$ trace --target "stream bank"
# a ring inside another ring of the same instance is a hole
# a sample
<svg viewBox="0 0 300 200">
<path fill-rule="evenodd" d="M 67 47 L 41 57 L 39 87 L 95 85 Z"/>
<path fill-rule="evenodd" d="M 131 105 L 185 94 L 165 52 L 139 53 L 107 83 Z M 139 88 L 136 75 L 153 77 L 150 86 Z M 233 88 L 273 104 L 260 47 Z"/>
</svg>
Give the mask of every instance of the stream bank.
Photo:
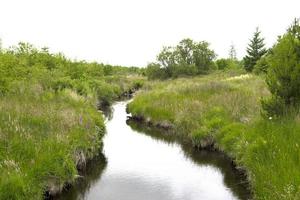
<svg viewBox="0 0 300 200">
<path fill-rule="evenodd" d="M 61 195 L 58 199 L 71 200 L 87 199 L 91 200 L 96 199 L 114 200 L 121 199 L 125 200 L 146 199 L 144 200 L 157 199 L 174 200 L 181 199 L 223 199 L 245 200 L 250 198 L 249 190 L 244 178 L 232 167 L 232 162 L 223 154 L 218 152 L 204 151 L 200 151 L 194 148 L 189 145 L 174 138 L 172 134 L 144 126 L 129 120 L 125 110 L 128 101 L 115 103 L 112 108 L 113 112 L 106 121 L 107 133 L 104 138 L 103 154 L 107 163 L 105 167 L 94 165 L 94 170 L 98 171 L 97 175 L 89 181 L 89 174 L 83 177 L 83 181 L 87 187 L 81 187 L 82 183 L 77 183 L 70 189 Z M 93 172 L 93 168 L 88 170 Z"/>
</svg>

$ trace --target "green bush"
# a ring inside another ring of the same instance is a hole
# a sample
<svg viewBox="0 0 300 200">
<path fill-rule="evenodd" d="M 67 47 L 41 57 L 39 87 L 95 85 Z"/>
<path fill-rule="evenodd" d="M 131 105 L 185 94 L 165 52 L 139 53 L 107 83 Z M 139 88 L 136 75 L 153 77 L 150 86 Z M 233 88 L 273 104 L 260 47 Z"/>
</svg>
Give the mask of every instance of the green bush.
<svg viewBox="0 0 300 200">
<path fill-rule="evenodd" d="M 286 112 L 282 109 L 291 107 L 292 108 L 299 107 L 300 101 L 300 40 L 299 33 L 300 35 L 300 28 L 293 28 L 298 31 L 294 32 L 289 31 L 279 39 L 277 43 L 273 48 L 268 60 L 269 68 L 266 81 L 268 85 L 269 89 L 272 94 L 272 100 L 263 100 L 263 106 L 270 115 L 274 115 L 275 114 L 280 115 Z M 299 23 L 296 23 L 294 26 L 300 27 Z M 278 113 L 274 113 L 275 109 Z"/>
</svg>

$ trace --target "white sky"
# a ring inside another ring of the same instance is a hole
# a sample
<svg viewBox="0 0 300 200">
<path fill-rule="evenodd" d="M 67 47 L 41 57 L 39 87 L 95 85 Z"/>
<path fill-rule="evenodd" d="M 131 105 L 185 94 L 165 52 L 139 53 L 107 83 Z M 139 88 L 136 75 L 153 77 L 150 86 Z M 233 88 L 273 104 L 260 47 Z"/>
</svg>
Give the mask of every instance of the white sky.
<svg viewBox="0 0 300 200">
<path fill-rule="evenodd" d="M 206 40 L 220 57 L 227 57 L 230 44 L 234 44 L 237 50 L 238 58 L 244 56 L 246 46 L 256 27 L 259 26 L 266 40 L 267 46 L 271 46 L 276 40 L 277 36 L 283 34 L 294 18 L 300 16 L 300 0 L 0 0 L 0 36 L 4 47 L 14 45 L 21 41 L 29 42 L 39 47 L 48 46 L 52 52 L 63 52 L 67 57 L 113 64 L 132 66 L 144 66 L 149 62 L 154 61 L 162 46 L 175 45 L 182 39 L 188 37 L 197 41 Z"/>
</svg>

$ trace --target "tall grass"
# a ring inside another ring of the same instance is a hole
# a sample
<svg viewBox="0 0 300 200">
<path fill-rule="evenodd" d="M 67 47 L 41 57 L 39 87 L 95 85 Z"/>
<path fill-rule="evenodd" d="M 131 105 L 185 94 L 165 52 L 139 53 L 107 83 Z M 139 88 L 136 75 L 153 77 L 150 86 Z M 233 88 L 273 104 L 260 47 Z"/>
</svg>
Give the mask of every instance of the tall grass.
<svg viewBox="0 0 300 200">
<path fill-rule="evenodd" d="M 51 54 L 46 49 L 39 50 L 27 44 L 21 43 L 18 47 L 0 51 L 0 200 L 42 199 L 46 190 L 52 194 L 57 193 L 67 183 L 72 183 L 77 176 L 78 170 L 84 168 L 84 163 L 101 152 L 102 140 L 105 130 L 102 114 L 98 112 L 98 108 L 109 105 L 124 93 L 142 86 L 143 78 L 139 76 L 139 68 L 125 68 L 94 63 L 72 61 L 59 54 Z"/>
<path fill-rule="evenodd" d="M 69 91 L 63 91 L 56 93 L 45 91 L 38 85 L 25 85 L 19 92 L 0 98 L 0 195 L 0 199 L 41 199 L 43 193 L 52 182 L 61 186 L 66 181 L 72 182 L 77 175 L 76 162 L 75 164 L 77 152 L 82 151 L 88 158 L 96 155 L 99 151 L 102 145 L 101 139 L 104 133 L 104 125 L 102 117 L 91 103 L 85 99 L 75 96 Z"/>
<path fill-rule="evenodd" d="M 138 93 L 134 100 L 128 105 L 128 109 L 133 115 L 151 122 L 155 125 L 167 124 L 173 129 L 176 134 L 179 134 L 190 140 L 194 146 L 202 148 L 211 147 L 216 148 L 225 152 L 233 158 L 240 167 L 245 169 L 252 187 L 253 195 L 255 199 L 300 199 L 300 174 L 299 170 L 300 166 L 299 159 L 300 125 L 298 119 L 283 119 L 274 121 L 274 119 L 264 119 L 261 117 L 260 102 L 261 97 L 269 96 L 269 93 L 263 79 L 257 76 L 245 74 L 241 75 L 229 73 L 217 73 L 206 76 L 187 79 L 183 78 L 174 80 L 151 82 L 145 85 L 144 90 Z"/>
</svg>

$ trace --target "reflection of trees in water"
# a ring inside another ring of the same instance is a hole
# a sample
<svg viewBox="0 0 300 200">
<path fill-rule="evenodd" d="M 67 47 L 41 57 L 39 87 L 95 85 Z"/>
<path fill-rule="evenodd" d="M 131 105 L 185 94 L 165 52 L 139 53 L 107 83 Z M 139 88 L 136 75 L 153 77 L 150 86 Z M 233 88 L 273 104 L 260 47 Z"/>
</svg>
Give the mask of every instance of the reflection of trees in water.
<svg viewBox="0 0 300 200">
<path fill-rule="evenodd" d="M 249 185 L 244 174 L 235 169 L 230 158 L 223 153 L 215 151 L 199 150 L 193 147 L 191 143 L 179 136 L 174 133 L 171 133 L 155 127 L 150 127 L 141 122 L 136 121 L 128 118 L 127 123 L 133 130 L 140 132 L 139 133 L 147 135 L 156 140 L 162 140 L 168 144 L 172 143 L 176 143 L 180 145 L 186 157 L 190 158 L 195 163 L 201 165 L 210 165 L 215 167 L 220 170 L 224 177 L 224 183 L 227 187 L 231 189 L 232 191 L 239 199 L 244 200 L 251 198 L 249 187 Z"/>
<path fill-rule="evenodd" d="M 98 110 L 100 110 L 104 116 L 109 122 L 113 117 L 114 112 L 113 105 L 106 104 L 104 105 L 98 105 Z M 129 102 L 131 100 L 131 96 L 121 96 L 120 98 L 119 96 L 119 101 Z"/>
<path fill-rule="evenodd" d="M 111 106 L 104 106 L 100 108 L 100 109 L 104 116 L 107 120 L 111 120 L 113 116 L 113 107 Z"/>
<path fill-rule="evenodd" d="M 80 173 L 82 177 L 77 180 L 75 184 L 62 193 L 59 197 L 55 198 L 58 200 L 67 200 L 84 199 L 86 191 L 87 192 L 88 192 L 90 187 L 101 178 L 101 176 L 105 169 L 107 165 L 107 160 L 104 155 L 101 152 L 100 154 L 88 162 L 85 171 Z"/>
</svg>

